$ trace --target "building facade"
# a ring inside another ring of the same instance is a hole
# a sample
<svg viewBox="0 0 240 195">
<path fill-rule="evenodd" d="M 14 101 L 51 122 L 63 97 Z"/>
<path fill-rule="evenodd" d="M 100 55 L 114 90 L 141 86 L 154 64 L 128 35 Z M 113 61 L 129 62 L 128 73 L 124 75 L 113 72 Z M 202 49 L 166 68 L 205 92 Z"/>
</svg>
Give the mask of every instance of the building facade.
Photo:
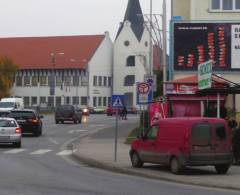
<svg viewBox="0 0 240 195">
<path fill-rule="evenodd" d="M 176 21 L 172 21 L 171 40 L 171 65 L 169 69 L 172 75 L 170 77 L 173 79 L 180 79 L 197 73 L 197 66 L 205 61 L 212 60 L 213 62 L 213 72 L 228 80 L 233 81 L 236 83 L 240 83 L 240 35 L 240 24 L 239 20 L 240 16 L 240 0 L 200 0 L 202 1 L 194 0 L 173 0 L 172 11 L 173 16 L 181 16 L 181 20 Z M 226 107 L 232 107 L 234 102 L 237 112 L 240 112 L 240 95 L 232 96 L 234 95 L 228 95 L 226 103 Z"/>
<path fill-rule="evenodd" d="M 112 88 L 112 66 L 113 44 L 107 31 L 104 35 L 99 35 L 69 36 L 55 37 L 6 38 L 0 38 L 0 52 L 1 56 L 7 56 L 13 60 L 20 67 L 15 76 L 14 84 L 12 90 L 12 96 L 18 96 L 23 97 L 25 107 L 41 106 L 42 107 L 54 107 L 61 104 L 84 105 L 88 105 L 92 107 L 105 107 L 111 102 Z"/>
<path fill-rule="evenodd" d="M 139 0 L 129 0 L 127 8 L 125 14 L 124 21 L 120 25 L 114 44 L 113 67 L 113 93 L 125 95 L 125 104 L 129 106 L 136 106 L 136 82 L 144 82 L 144 77 L 149 71 L 149 51 L 150 53 L 149 44 L 149 33 L 145 25 L 142 11 L 140 5 Z"/>
</svg>

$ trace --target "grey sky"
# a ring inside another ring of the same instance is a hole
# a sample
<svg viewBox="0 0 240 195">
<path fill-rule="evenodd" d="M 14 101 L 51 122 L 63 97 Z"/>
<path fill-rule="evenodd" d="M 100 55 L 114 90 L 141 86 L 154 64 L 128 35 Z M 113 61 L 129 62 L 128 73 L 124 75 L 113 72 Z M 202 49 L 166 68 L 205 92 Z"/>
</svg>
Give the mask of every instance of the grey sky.
<svg viewBox="0 0 240 195">
<path fill-rule="evenodd" d="M 46 36 L 69 35 L 101 34 L 108 30 L 112 39 L 114 39 L 120 23 L 123 19 L 127 5 L 128 0 L 0 0 L 0 37 L 33 36 Z M 162 0 L 153 0 L 153 13 L 162 13 Z M 139 0 L 144 14 L 149 13 L 149 4 L 150 0 Z M 168 13 L 171 11 L 168 7 Z"/>
</svg>

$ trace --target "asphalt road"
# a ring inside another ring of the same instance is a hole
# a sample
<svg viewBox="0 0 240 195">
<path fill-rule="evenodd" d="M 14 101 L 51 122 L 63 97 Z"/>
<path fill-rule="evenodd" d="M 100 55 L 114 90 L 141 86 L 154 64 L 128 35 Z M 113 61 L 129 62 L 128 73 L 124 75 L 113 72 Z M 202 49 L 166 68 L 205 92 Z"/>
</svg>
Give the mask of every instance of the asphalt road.
<svg viewBox="0 0 240 195">
<path fill-rule="evenodd" d="M 147 179 L 131 176 L 123 175 L 92 168 L 74 161 L 71 157 L 71 144 L 81 136 L 87 134 L 103 129 L 113 128 L 112 132 L 108 130 L 108 133 L 113 133 L 115 121 L 114 117 L 108 117 L 104 115 L 92 115 L 84 120 L 85 122 L 77 125 L 69 123 L 67 124 L 54 124 L 53 115 L 48 115 L 43 120 L 44 125 L 43 136 L 37 138 L 30 136 L 24 136 L 22 142 L 22 149 L 17 149 L 7 146 L 0 146 L 0 195 L 41 195 L 45 194 L 58 195 L 83 194 L 91 195 L 96 194 L 112 195 L 123 194 L 129 195 L 134 194 L 140 195 L 141 194 L 147 195 L 151 194 L 178 195 L 192 195 L 190 194 L 198 195 L 202 194 L 209 195 L 216 195 L 238 194 L 240 192 L 220 190 L 208 188 L 196 187 Z M 134 123 L 137 123 L 137 118 L 130 115 L 128 121 L 120 121 L 119 125 L 126 126 L 125 130 L 119 133 L 126 135 L 128 132 L 128 128 L 132 127 Z M 92 136 L 99 138 L 108 136 L 105 131 L 100 131 Z"/>
</svg>

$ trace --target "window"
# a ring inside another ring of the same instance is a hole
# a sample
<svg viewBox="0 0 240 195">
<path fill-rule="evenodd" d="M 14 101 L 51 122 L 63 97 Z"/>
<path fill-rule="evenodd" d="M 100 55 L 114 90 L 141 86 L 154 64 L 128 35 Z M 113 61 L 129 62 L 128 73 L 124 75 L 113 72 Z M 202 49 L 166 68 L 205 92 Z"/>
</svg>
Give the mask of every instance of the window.
<svg viewBox="0 0 240 195">
<path fill-rule="evenodd" d="M 45 76 L 40 76 L 39 78 L 40 82 L 40 86 L 47 86 L 47 77 Z"/>
<path fill-rule="evenodd" d="M 70 86 L 71 84 L 71 77 L 69 76 L 65 76 L 64 78 L 65 86 Z"/>
<path fill-rule="evenodd" d="M 106 88 L 107 84 L 107 77 L 106 76 L 102 77 L 104 78 L 103 82 L 103 86 L 105 86 Z"/>
<path fill-rule="evenodd" d="M 151 128 L 147 134 L 147 139 L 154 139 L 152 140 L 156 139 L 159 127 L 158 126 L 155 126 L 151 127 Z"/>
<path fill-rule="evenodd" d="M 50 96 L 48 96 L 48 105 L 47 103 L 48 107 L 54 107 L 54 97 Z"/>
<path fill-rule="evenodd" d="M 127 75 L 124 80 L 124 86 L 133 86 L 135 82 L 135 76 L 133 75 Z"/>
<path fill-rule="evenodd" d="M 216 127 L 215 131 L 216 129 L 216 138 L 219 140 L 225 140 L 226 138 L 226 132 L 224 124 L 216 124 L 215 129 Z"/>
<path fill-rule="evenodd" d="M 193 145 L 208 145 L 210 143 L 211 137 L 211 125 L 206 123 L 207 124 L 202 123 L 204 124 L 197 124 L 193 126 L 192 131 L 192 141 Z"/>
<path fill-rule="evenodd" d="M 211 0 L 211 10 L 218 11 L 236 11 L 240 10 L 240 0 Z"/>
<path fill-rule="evenodd" d="M 73 86 L 79 86 L 79 76 L 73 76 Z"/>
<path fill-rule="evenodd" d="M 58 76 L 56 78 L 56 86 L 62 86 L 62 77 Z"/>
<path fill-rule="evenodd" d="M 88 77 L 86 76 L 82 76 L 81 79 L 82 86 L 88 86 Z"/>
<path fill-rule="evenodd" d="M 66 104 L 68 104 L 69 106 L 70 102 L 70 97 L 68 96 L 64 97 L 66 98 Z"/>
<path fill-rule="evenodd" d="M 102 106 L 102 97 L 98 97 L 98 106 Z"/>
<path fill-rule="evenodd" d="M 103 97 L 103 106 L 106 106 L 107 104 L 107 97 Z"/>
<path fill-rule="evenodd" d="M 29 107 L 30 105 L 30 98 L 28 97 L 23 97 L 24 105 L 25 107 Z"/>
<path fill-rule="evenodd" d="M 32 76 L 31 80 L 32 78 L 32 86 L 37 86 L 38 84 L 38 77 L 36 76 Z"/>
<path fill-rule="evenodd" d="M 112 85 L 112 78 L 110 77 L 108 77 L 108 87 L 111 87 Z"/>
<path fill-rule="evenodd" d="M 62 97 L 58 96 L 56 97 L 55 98 L 56 106 L 62 105 L 61 104 L 61 98 Z"/>
<path fill-rule="evenodd" d="M 83 97 L 81 97 L 81 105 L 87 105 L 87 97 L 85 96 Z"/>
<path fill-rule="evenodd" d="M 93 86 L 97 86 L 97 76 L 94 76 L 93 79 Z"/>
<path fill-rule="evenodd" d="M 127 39 L 125 42 L 124 40 L 124 44 L 125 46 L 129 46 L 130 44 L 130 43 Z"/>
<path fill-rule="evenodd" d="M 72 99 L 72 104 L 75 105 L 79 105 L 79 97 L 77 96 L 73 96 Z"/>
<path fill-rule="evenodd" d="M 93 106 L 96 107 L 97 105 L 97 97 L 93 97 Z"/>
<path fill-rule="evenodd" d="M 24 76 L 24 86 L 30 86 L 30 76 Z"/>
<path fill-rule="evenodd" d="M 99 76 L 98 79 L 98 86 L 102 86 L 102 76 Z"/>
<path fill-rule="evenodd" d="M 130 56 L 127 58 L 127 62 L 126 66 L 130 66 L 131 67 L 135 66 L 135 56 Z"/>
<path fill-rule="evenodd" d="M 16 86 L 22 86 L 22 77 L 20 76 L 16 76 Z"/>
<path fill-rule="evenodd" d="M 40 104 L 46 104 L 46 97 L 42 96 L 40 98 Z"/>
<path fill-rule="evenodd" d="M 48 85 L 52 87 L 56 86 L 55 85 L 55 77 L 52 75 L 53 76 L 49 76 L 48 79 Z"/>
<path fill-rule="evenodd" d="M 37 98 L 38 97 L 35 96 L 31 97 L 31 104 L 32 106 L 36 106 L 37 104 Z"/>
</svg>

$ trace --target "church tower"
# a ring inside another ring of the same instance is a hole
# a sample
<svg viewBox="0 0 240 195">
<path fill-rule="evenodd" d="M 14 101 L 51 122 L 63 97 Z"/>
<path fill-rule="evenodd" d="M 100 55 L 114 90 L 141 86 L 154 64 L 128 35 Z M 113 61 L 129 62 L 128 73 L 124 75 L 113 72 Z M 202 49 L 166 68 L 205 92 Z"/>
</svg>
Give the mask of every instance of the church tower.
<svg viewBox="0 0 240 195">
<path fill-rule="evenodd" d="M 149 37 L 149 33 L 146 26 L 145 27 L 144 19 L 139 0 L 129 0 L 128 3 L 123 22 L 121 23 L 117 33 L 114 45 L 113 73 L 113 94 L 121 95 L 125 95 L 125 104 L 128 106 L 136 106 L 136 82 L 143 82 L 145 74 L 149 73 Z"/>
</svg>

